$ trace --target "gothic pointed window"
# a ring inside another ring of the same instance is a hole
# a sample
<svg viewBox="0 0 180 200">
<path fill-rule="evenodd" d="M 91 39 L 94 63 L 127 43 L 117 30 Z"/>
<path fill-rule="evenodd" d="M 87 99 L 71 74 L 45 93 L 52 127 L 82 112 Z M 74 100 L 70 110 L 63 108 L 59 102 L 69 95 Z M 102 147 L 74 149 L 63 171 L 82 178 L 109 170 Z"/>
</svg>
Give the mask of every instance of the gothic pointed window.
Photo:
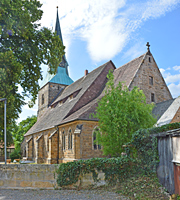
<svg viewBox="0 0 180 200">
<path fill-rule="evenodd" d="M 91 147 L 95 150 L 101 149 L 101 145 L 99 145 L 97 139 L 97 135 L 99 130 L 97 126 L 93 131 L 92 137 L 92 141 L 93 147 Z"/>
<path fill-rule="evenodd" d="M 66 146 L 65 137 L 65 132 L 63 130 L 62 135 L 62 148 L 64 151 Z"/>
<path fill-rule="evenodd" d="M 73 130 L 69 129 L 68 138 L 68 149 L 72 149 L 72 131 Z"/>
</svg>

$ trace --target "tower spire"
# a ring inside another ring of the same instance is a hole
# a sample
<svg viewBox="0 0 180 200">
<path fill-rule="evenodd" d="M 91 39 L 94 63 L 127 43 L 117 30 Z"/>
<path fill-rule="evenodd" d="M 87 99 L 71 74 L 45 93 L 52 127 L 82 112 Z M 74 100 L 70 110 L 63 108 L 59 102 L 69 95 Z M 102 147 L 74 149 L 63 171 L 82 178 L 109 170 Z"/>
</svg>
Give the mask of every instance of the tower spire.
<svg viewBox="0 0 180 200">
<path fill-rule="evenodd" d="M 58 11 L 58 6 L 56 7 L 57 9 L 57 16 L 56 21 L 55 30 L 57 34 L 60 38 L 62 42 L 63 43 L 61 30 L 60 25 Z"/>
<path fill-rule="evenodd" d="M 48 71 L 45 78 L 45 80 L 44 78 L 42 85 L 41 83 L 41 88 L 48 83 L 56 83 L 62 85 L 69 85 L 73 83 L 73 80 L 69 77 L 68 68 L 68 63 L 66 59 L 65 55 L 63 55 L 62 60 L 57 69 L 57 70 L 56 74 L 50 74 Z M 58 11 L 58 5 L 57 7 L 57 16 L 56 21 L 55 30 L 60 39 L 61 39 L 62 43 L 63 43 L 61 31 L 59 18 Z"/>
<path fill-rule="evenodd" d="M 61 31 L 59 18 L 58 11 L 58 6 L 56 7 L 57 9 L 57 16 L 56 21 L 55 30 L 60 39 L 61 39 L 63 45 L 63 42 L 62 35 Z M 66 59 L 65 55 L 63 55 L 61 63 L 60 62 L 59 67 L 62 67 L 66 69 L 66 73 L 69 77 L 68 68 L 68 63 Z"/>
</svg>

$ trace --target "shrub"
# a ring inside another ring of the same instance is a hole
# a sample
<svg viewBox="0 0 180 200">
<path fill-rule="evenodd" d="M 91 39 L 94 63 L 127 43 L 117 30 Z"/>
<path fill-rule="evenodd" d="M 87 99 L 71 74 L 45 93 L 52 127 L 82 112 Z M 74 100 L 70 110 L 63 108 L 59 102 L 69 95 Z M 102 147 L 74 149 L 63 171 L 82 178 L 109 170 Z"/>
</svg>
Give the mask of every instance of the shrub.
<svg viewBox="0 0 180 200">
<path fill-rule="evenodd" d="M 20 159 L 21 157 L 21 152 L 22 151 L 18 150 L 15 149 L 10 155 L 10 156 L 12 163 L 14 159 Z"/>
<path fill-rule="evenodd" d="M 129 175 L 132 174 L 129 172 L 133 169 L 131 166 L 131 162 L 132 164 L 133 160 L 125 156 L 126 157 L 110 158 L 94 158 L 86 160 L 81 160 L 73 162 L 64 163 L 60 164 L 59 168 L 57 171 L 58 176 L 57 177 L 57 182 L 59 186 L 65 186 L 75 184 L 78 180 L 80 176 L 81 175 L 89 173 L 92 173 L 93 177 L 93 179 L 96 183 L 98 180 L 98 172 L 100 171 L 104 173 L 105 173 L 105 181 L 106 181 L 111 185 L 115 185 L 117 181 L 121 181 Z"/>
</svg>

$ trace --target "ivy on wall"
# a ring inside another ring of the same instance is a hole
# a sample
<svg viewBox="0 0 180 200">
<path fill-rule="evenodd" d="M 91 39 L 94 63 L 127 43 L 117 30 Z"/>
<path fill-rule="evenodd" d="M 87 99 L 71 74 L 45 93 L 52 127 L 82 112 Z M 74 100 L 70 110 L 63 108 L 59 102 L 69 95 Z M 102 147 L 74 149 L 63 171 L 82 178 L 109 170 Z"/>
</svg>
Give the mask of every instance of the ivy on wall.
<svg viewBox="0 0 180 200">
<path fill-rule="evenodd" d="M 74 184 L 79 180 L 80 176 L 85 174 L 92 173 L 94 181 L 97 182 L 98 180 L 98 172 L 102 171 L 105 175 L 105 181 L 109 184 L 114 185 L 118 182 L 120 182 L 127 178 L 135 170 L 141 171 L 144 173 L 148 173 L 155 172 L 159 161 L 157 145 L 157 137 L 153 135 L 155 134 L 163 132 L 174 129 L 180 128 L 180 123 L 174 123 L 172 124 L 168 124 L 160 127 L 156 127 L 147 129 L 141 129 L 135 132 L 132 136 L 131 141 L 127 144 L 125 146 L 126 155 L 122 157 L 114 158 L 94 158 L 86 160 L 80 160 L 73 162 L 63 163 L 59 165 L 59 169 L 57 171 L 57 184 L 62 187 L 62 186 L 66 186 Z"/>
<path fill-rule="evenodd" d="M 117 180 L 122 180 L 130 174 L 130 172 L 133 168 L 131 167 L 131 163 L 133 163 L 132 159 L 126 156 L 125 157 L 111 158 L 94 158 L 86 160 L 80 160 L 75 162 L 71 162 L 65 163 L 60 164 L 59 168 L 57 171 L 58 176 L 57 177 L 57 184 L 60 186 L 65 186 L 75 184 L 78 180 L 80 176 L 85 174 L 92 173 L 93 177 L 93 179 L 96 183 L 98 180 L 98 172 L 100 171 L 104 173 L 105 175 L 105 181 L 112 185 L 116 184 Z"/>
<path fill-rule="evenodd" d="M 143 170 L 151 172 L 155 172 L 159 162 L 157 138 L 155 135 L 156 134 L 166 132 L 166 131 L 180 128 L 180 123 L 174 123 L 170 124 L 164 125 L 160 127 L 156 127 L 147 129 L 141 129 L 135 132 L 132 136 L 131 142 L 129 142 L 126 148 L 126 151 L 129 157 L 130 156 L 136 158 L 136 160 L 142 168 Z"/>
</svg>

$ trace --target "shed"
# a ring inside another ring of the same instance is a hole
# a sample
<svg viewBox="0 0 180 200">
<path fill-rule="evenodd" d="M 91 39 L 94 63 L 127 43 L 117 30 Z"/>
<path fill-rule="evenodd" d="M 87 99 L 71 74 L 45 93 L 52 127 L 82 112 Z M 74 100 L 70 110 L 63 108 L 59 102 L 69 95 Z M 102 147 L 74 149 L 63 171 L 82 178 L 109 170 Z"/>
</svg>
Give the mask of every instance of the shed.
<svg viewBox="0 0 180 200">
<path fill-rule="evenodd" d="M 157 169 L 157 175 L 159 179 L 159 182 L 167 189 L 170 194 L 180 194 L 180 128 L 176 129 L 157 134 L 155 135 L 158 139 L 158 145 L 159 161 L 159 165 Z"/>
</svg>

